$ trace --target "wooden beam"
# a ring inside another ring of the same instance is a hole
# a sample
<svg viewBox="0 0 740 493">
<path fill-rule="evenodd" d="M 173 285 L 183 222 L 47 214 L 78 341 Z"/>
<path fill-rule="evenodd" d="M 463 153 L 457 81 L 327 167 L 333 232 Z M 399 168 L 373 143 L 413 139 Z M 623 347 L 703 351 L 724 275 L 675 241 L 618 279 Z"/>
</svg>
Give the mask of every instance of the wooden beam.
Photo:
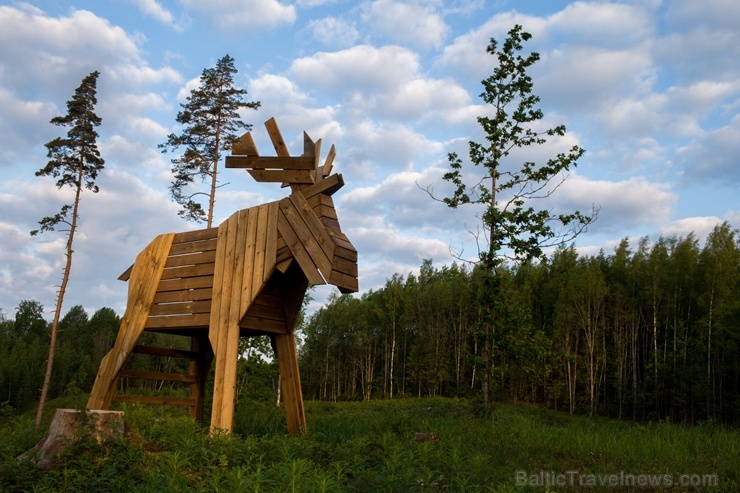
<svg viewBox="0 0 740 493">
<path fill-rule="evenodd" d="M 289 334 L 279 334 L 275 336 L 275 342 L 280 370 L 280 375 L 281 385 L 284 397 L 284 403 L 288 432 L 292 435 L 302 435 L 306 433 L 306 427 L 305 414 L 301 390 L 300 378 L 297 357 L 295 347 L 295 339 L 293 333 Z"/>
<path fill-rule="evenodd" d="M 169 357 L 193 360 L 199 358 L 198 352 L 166 348 L 147 346 L 137 345 L 133 348 L 132 353 L 140 354 L 144 354 L 165 357 Z"/>
<path fill-rule="evenodd" d="M 312 170 L 248 170 L 248 173 L 258 182 L 281 182 L 304 184 L 314 184 L 314 176 Z"/>
<path fill-rule="evenodd" d="M 196 379 L 194 375 L 174 373 L 167 373 L 139 370 L 121 370 L 119 376 L 122 378 L 130 378 L 152 380 L 160 380 L 184 383 L 195 383 Z"/>
<path fill-rule="evenodd" d="M 336 154 L 335 147 L 333 143 L 322 167 L 322 173 L 324 177 L 328 177 L 331 173 L 333 168 L 333 164 Z"/>
<path fill-rule="evenodd" d="M 154 303 L 170 303 L 190 301 L 203 301 L 212 299 L 212 287 L 205 288 L 191 289 L 178 291 L 158 292 L 154 298 Z"/>
<path fill-rule="evenodd" d="M 306 199 L 310 199 L 314 196 L 319 194 L 332 195 L 344 186 L 343 178 L 341 174 L 335 174 L 301 190 L 301 192 Z"/>
<path fill-rule="evenodd" d="M 184 407 L 196 406 L 196 399 L 188 398 L 161 397 L 153 396 L 122 395 L 117 395 L 112 399 L 117 402 L 135 403 L 155 405 L 168 405 Z"/>
<path fill-rule="evenodd" d="M 212 251 L 199 252 L 188 254 L 172 256 L 169 256 L 165 265 L 165 268 L 180 266 L 213 263 L 215 260 L 215 250 L 210 250 Z"/>
<path fill-rule="evenodd" d="M 250 132 L 247 132 L 240 137 L 232 146 L 231 153 L 233 155 L 246 155 L 255 156 L 259 155 L 255 144 Z"/>
<path fill-rule="evenodd" d="M 176 330 L 188 328 L 209 328 L 209 313 L 199 313 L 201 314 L 183 315 L 172 315 L 154 316 L 148 317 L 145 326 L 146 329 L 168 330 L 169 329 Z"/>
<path fill-rule="evenodd" d="M 266 121 L 265 124 L 266 129 L 276 151 L 277 155 L 285 157 L 290 155 L 286 145 L 274 117 Z"/>
<path fill-rule="evenodd" d="M 226 168 L 235 169 L 274 170 L 313 170 L 315 163 L 314 158 L 310 156 L 289 157 L 273 156 L 226 156 L 225 161 Z"/>
<path fill-rule="evenodd" d="M 155 304 L 150 311 L 150 316 L 173 315 L 189 315 L 203 313 L 210 313 L 211 300 L 206 301 L 192 301 L 176 303 L 171 303 Z"/>
</svg>

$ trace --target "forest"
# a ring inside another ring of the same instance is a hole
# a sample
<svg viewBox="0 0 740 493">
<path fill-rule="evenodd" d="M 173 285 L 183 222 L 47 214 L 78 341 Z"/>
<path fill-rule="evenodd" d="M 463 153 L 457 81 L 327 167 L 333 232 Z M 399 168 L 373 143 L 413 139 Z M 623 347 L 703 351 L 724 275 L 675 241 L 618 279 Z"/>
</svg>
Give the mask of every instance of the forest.
<svg viewBox="0 0 740 493">
<path fill-rule="evenodd" d="M 493 308 L 497 315 L 491 357 L 494 401 L 540 405 L 565 413 L 599 415 L 639 421 L 708 422 L 736 425 L 740 422 L 740 245 L 738 231 L 727 222 L 716 226 L 703 242 L 693 234 L 683 237 L 640 238 L 635 244 L 624 238 L 613 252 L 581 256 L 573 246 L 559 248 L 543 262 L 521 264 L 499 270 L 502 297 Z M 303 319 L 298 329 L 301 340 L 299 355 L 304 396 L 311 400 L 344 401 L 437 396 L 479 398 L 481 366 L 479 272 L 475 267 L 453 263 L 439 267 L 425 259 L 418 274 L 393 274 L 382 288 L 356 296 L 335 294 L 321 309 Z M 0 407 L 11 413 L 28 411 L 38 401 L 48 349 L 48 324 L 40 302 L 23 300 L 12 317 L 0 311 Z M 100 361 L 113 344 L 121 318 L 112 308 L 102 308 L 89 315 L 82 306 L 73 306 L 60 321 L 58 345 L 49 397 L 89 393 Z M 274 403 L 277 394 L 278 366 L 272 361 L 267 339 L 243 339 L 238 395 Z M 158 371 L 183 371 L 181 360 L 140 356 L 130 359 L 131 368 Z M 164 392 L 186 392 L 170 382 L 124 381 L 122 387 Z M 186 348 L 188 338 L 145 333 L 147 345 Z"/>
<path fill-rule="evenodd" d="M 693 234 L 683 237 L 640 238 L 635 244 L 625 237 L 612 253 L 602 252 L 595 256 L 579 255 L 575 247 L 560 247 L 544 261 L 499 269 L 501 295 L 492 308 L 496 315 L 491 363 L 494 396 L 500 401 L 530 403 L 565 412 L 608 416 L 640 421 L 655 420 L 694 423 L 705 420 L 736 424 L 740 421 L 740 254 L 737 231 L 727 223 L 717 225 L 703 243 Z M 418 274 L 392 275 L 381 289 L 366 292 L 359 298 L 335 296 L 307 321 L 300 355 L 303 389 L 308 399 L 337 400 L 364 400 L 402 396 L 475 396 L 479 387 L 482 359 L 480 328 L 480 270 L 455 263 L 438 268 L 425 259 Z"/>
</svg>

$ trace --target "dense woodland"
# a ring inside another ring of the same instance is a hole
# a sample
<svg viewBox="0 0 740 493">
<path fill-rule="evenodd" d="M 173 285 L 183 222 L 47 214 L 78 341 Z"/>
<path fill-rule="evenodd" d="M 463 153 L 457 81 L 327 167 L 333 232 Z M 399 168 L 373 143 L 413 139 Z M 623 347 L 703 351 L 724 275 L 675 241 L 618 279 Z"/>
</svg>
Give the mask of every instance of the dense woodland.
<svg viewBox="0 0 740 493">
<path fill-rule="evenodd" d="M 625 238 L 613 252 L 581 257 L 572 246 L 560 248 L 544 262 L 500 269 L 502 299 L 496 301 L 493 356 L 494 392 L 498 400 L 535 403 L 570 413 L 598 414 L 638 420 L 666 419 L 683 422 L 712 421 L 740 423 L 740 253 L 738 233 L 727 223 L 717 226 L 703 243 L 693 234 L 683 237 L 663 237 L 652 244 L 646 237 L 634 243 Z M 474 395 L 480 384 L 480 276 L 477 269 L 455 264 L 439 268 L 424 260 L 418 275 L 393 275 L 382 289 L 365 293 L 361 298 L 337 296 L 307 321 L 301 356 L 302 384 L 307 398 L 328 400 L 390 398 L 398 396 Z"/>
<path fill-rule="evenodd" d="M 663 237 L 652 244 L 646 237 L 634 243 L 625 238 L 613 252 L 583 257 L 572 247 L 559 248 L 546 262 L 499 269 L 503 298 L 497 302 L 493 357 L 496 399 L 544 405 L 564 412 L 605 415 L 638 420 L 667 419 L 678 422 L 714 421 L 738 425 L 740 414 L 740 234 L 725 222 L 702 241 L 693 234 L 683 237 Z M 477 396 L 480 382 L 479 303 L 480 276 L 475 268 L 457 264 L 438 267 L 424 260 L 418 274 L 392 275 L 383 288 L 356 297 L 336 295 L 302 324 L 301 371 L 304 394 L 308 399 L 361 400 L 419 396 Z M 0 404 L 23 412 L 38 401 L 48 349 L 48 324 L 38 301 L 22 301 L 13 316 L 0 311 Z M 111 348 L 121 320 L 112 308 L 103 308 L 90 315 L 80 306 L 75 306 L 61 319 L 58 345 L 50 391 L 50 397 L 90 391 L 100 359 Z M 266 343 L 246 345 L 240 366 L 239 395 L 274 400 L 277 366 L 264 357 Z M 143 356 L 131 360 L 134 368 L 182 372 L 181 361 Z M 186 348 L 187 339 L 146 333 L 146 344 Z M 158 382 L 121 382 L 125 386 L 152 386 L 151 390 L 178 391 Z"/>
</svg>

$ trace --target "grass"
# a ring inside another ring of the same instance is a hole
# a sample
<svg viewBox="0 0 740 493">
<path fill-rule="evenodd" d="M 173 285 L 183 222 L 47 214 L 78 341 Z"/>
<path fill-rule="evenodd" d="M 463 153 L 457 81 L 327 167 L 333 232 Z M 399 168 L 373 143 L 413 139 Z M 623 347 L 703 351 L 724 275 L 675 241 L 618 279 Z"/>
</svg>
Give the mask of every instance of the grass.
<svg viewBox="0 0 740 493">
<path fill-rule="evenodd" d="M 740 491 L 740 432 L 710 424 L 694 427 L 665 423 L 637 424 L 599 418 L 574 417 L 534 408 L 498 405 L 494 421 L 477 419 L 468 401 L 439 398 L 342 403 L 306 402 L 309 434 L 305 437 L 287 437 L 282 411 L 267 403 L 241 403 L 237 409 L 234 435 L 209 436 L 206 429 L 176 412 L 158 407 L 126 406 L 127 436 L 101 445 L 83 440 L 67 450 L 47 473 L 37 470 L 31 462 L 18 462 L 15 457 L 33 446 L 41 435 L 33 430 L 32 416 L 9 417 L 0 424 L 0 491 L 153 492 L 502 492 L 635 491 L 628 481 L 638 482 L 640 474 L 657 475 L 663 486 L 645 486 L 639 491 Z M 713 488 L 685 485 L 665 486 L 668 473 L 677 484 L 681 475 L 700 475 L 686 479 L 700 480 L 702 475 L 715 474 L 719 485 Z M 421 432 L 434 433 L 439 440 L 419 444 L 414 437 Z M 81 407 L 75 402 L 52 402 L 49 407 Z"/>
</svg>

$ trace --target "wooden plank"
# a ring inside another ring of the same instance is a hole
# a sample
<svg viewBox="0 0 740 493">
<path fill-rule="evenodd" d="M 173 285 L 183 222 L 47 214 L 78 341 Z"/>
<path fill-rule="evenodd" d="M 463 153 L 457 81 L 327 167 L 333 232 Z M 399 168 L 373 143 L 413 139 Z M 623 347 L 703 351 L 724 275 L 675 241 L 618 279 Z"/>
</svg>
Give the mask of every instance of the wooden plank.
<svg viewBox="0 0 740 493">
<path fill-rule="evenodd" d="M 128 281 L 131 275 L 131 274 L 133 267 L 133 263 L 129 268 L 120 275 L 117 279 L 123 281 Z"/>
<path fill-rule="evenodd" d="M 292 256 L 288 258 L 279 262 L 276 262 L 275 269 L 281 272 L 281 273 L 285 273 L 290 266 L 294 260 Z"/>
<path fill-rule="evenodd" d="M 322 222 L 327 229 L 338 234 L 335 236 L 341 237 L 343 234 L 339 223 L 337 219 L 333 219 L 325 216 L 321 218 Z"/>
<path fill-rule="evenodd" d="M 255 144 L 250 131 L 244 134 L 232 145 L 231 152 L 232 155 L 250 155 L 255 156 L 259 155 L 258 151 Z"/>
<path fill-rule="evenodd" d="M 210 313 L 211 301 L 206 301 L 174 303 L 155 304 L 150 311 L 150 316 L 167 315 Z"/>
<path fill-rule="evenodd" d="M 253 330 L 255 331 L 266 332 L 277 334 L 285 334 L 288 332 L 285 320 L 281 320 L 265 319 L 248 315 L 241 321 L 240 326 L 248 331 Z"/>
<path fill-rule="evenodd" d="M 212 228 L 210 228 L 188 231 L 186 232 L 176 233 L 173 239 L 173 245 L 183 243 L 213 239 L 217 238 L 218 230 L 217 226 Z"/>
<path fill-rule="evenodd" d="M 295 341 L 293 333 L 289 334 L 279 334 L 275 336 L 275 341 L 280 371 L 281 386 L 283 391 L 287 425 L 288 425 L 288 432 L 293 435 L 300 435 L 305 434 L 306 430 L 305 412 L 303 404 L 297 358 L 295 348 Z"/>
<path fill-rule="evenodd" d="M 212 299 L 212 287 L 206 288 L 192 289 L 176 291 L 162 292 L 157 293 L 154 298 L 154 303 L 165 303 L 191 301 L 203 301 Z"/>
<path fill-rule="evenodd" d="M 215 262 L 215 249 L 210 251 L 193 253 L 174 256 L 169 256 L 165 265 L 166 268 L 179 266 L 203 264 Z"/>
<path fill-rule="evenodd" d="M 319 168 L 319 161 L 320 149 L 321 141 L 314 142 L 304 130 L 304 151 L 303 156 L 310 157 L 313 159 L 312 165 L 312 169 L 314 173 L 314 182 L 319 181 L 321 178 L 318 168 Z"/>
<path fill-rule="evenodd" d="M 284 308 L 282 304 L 282 300 L 280 300 L 279 304 L 261 305 L 256 304 L 252 305 L 247 313 L 248 316 L 258 318 L 278 321 L 282 321 L 284 325 L 286 318 Z"/>
<path fill-rule="evenodd" d="M 253 207 L 244 211 L 244 233 L 239 243 L 239 248 L 243 253 L 244 257 L 244 261 L 240 267 L 239 274 L 241 282 L 237 296 L 234 301 L 239 312 L 234 314 L 236 322 L 243 316 L 256 293 L 252 281 L 252 272 L 256 245 L 255 241 L 257 233 L 257 220 L 258 212 L 257 207 Z"/>
<path fill-rule="evenodd" d="M 311 170 L 248 170 L 248 172 L 257 182 L 280 182 L 304 184 L 314 184 L 314 176 Z"/>
<path fill-rule="evenodd" d="M 326 264 L 321 266 L 322 273 L 327 273 L 331 270 L 331 266 L 335 245 L 321 222 L 310 207 L 304 197 L 299 194 L 291 194 L 289 197 L 294 207 L 310 232 L 310 236 L 304 238 L 304 244 L 309 252 L 314 254 L 313 249 L 317 246 L 322 250 L 323 256 L 319 252 L 315 252 L 321 259 L 326 258 Z M 294 228 L 297 232 L 299 228 Z M 290 218 L 286 213 L 286 217 Z M 318 261 L 316 265 L 320 265 Z"/>
<path fill-rule="evenodd" d="M 281 133 L 274 117 L 265 122 L 265 126 L 278 156 L 286 157 L 290 155 Z"/>
<path fill-rule="evenodd" d="M 161 281 L 157 289 L 157 292 L 162 292 L 184 290 L 202 288 L 209 288 L 213 286 L 213 282 L 214 276 L 201 276 L 197 277 L 193 277 L 180 279 L 166 279 Z"/>
<path fill-rule="evenodd" d="M 232 169 L 271 170 L 291 170 L 295 171 L 302 170 L 314 171 L 315 161 L 314 156 L 299 156 L 295 157 L 273 156 L 225 156 L 225 167 Z"/>
<path fill-rule="evenodd" d="M 195 383 L 195 375 L 172 373 L 165 373 L 140 370 L 121 370 L 119 376 L 122 378 L 132 378 L 150 380 L 161 380 L 185 383 Z"/>
<path fill-rule="evenodd" d="M 281 280 L 281 295 L 285 309 L 287 326 L 288 326 L 289 332 L 293 332 L 303 303 L 308 286 L 308 281 L 302 270 L 295 266 L 286 273 L 286 274 Z"/>
<path fill-rule="evenodd" d="M 332 271 L 329 282 L 339 288 L 341 292 L 345 294 L 350 293 L 358 292 L 359 288 L 358 279 L 336 271 Z"/>
<path fill-rule="evenodd" d="M 157 405 L 168 405 L 185 407 L 194 406 L 196 405 L 196 400 L 189 398 L 160 397 L 154 396 L 121 395 L 116 395 L 113 400 L 117 402 L 135 403 Z"/>
<path fill-rule="evenodd" d="M 251 276 L 252 274 L 251 282 L 255 293 L 250 300 L 250 305 L 254 297 L 261 291 L 266 281 L 265 272 L 266 253 L 268 238 L 271 233 L 269 228 L 270 224 L 268 220 L 269 216 L 269 208 L 266 204 L 261 206 L 257 209 L 255 241 L 255 245 Z M 243 310 L 240 318 L 245 314 L 249 306 L 243 306 Z"/>
<path fill-rule="evenodd" d="M 138 354 L 144 354 L 158 356 L 193 360 L 199 358 L 199 354 L 196 352 L 169 348 L 165 348 L 148 346 L 136 345 L 131 352 Z"/>
<path fill-rule="evenodd" d="M 208 263 L 206 264 L 192 265 L 178 266 L 164 269 L 162 276 L 163 281 L 164 280 L 192 278 L 192 277 L 213 276 L 214 268 L 214 263 Z"/>
<path fill-rule="evenodd" d="M 233 424 L 233 414 L 235 405 L 239 331 L 238 323 L 242 315 L 242 310 L 240 305 L 244 286 L 250 282 L 252 278 L 245 275 L 245 271 L 251 263 L 252 254 L 249 250 L 250 236 L 250 231 L 253 227 L 255 207 L 240 211 L 236 232 L 236 237 L 233 243 L 233 262 L 229 297 L 226 296 L 228 285 L 224 286 L 224 294 L 222 298 L 222 303 L 228 303 L 228 319 L 222 322 L 222 326 L 226 331 L 225 337 L 221 341 L 225 343 L 217 357 L 223 362 L 221 366 L 222 370 L 216 373 L 216 379 L 220 380 L 222 384 L 221 388 L 222 396 L 220 407 L 220 418 L 219 427 L 230 431 Z M 222 306 L 222 317 L 227 307 Z M 232 248 L 231 240 L 228 248 Z"/>
<path fill-rule="evenodd" d="M 267 213 L 265 229 L 265 233 L 266 237 L 263 275 L 263 283 L 266 283 L 272 274 L 276 263 L 278 239 L 277 226 L 277 216 L 279 207 L 277 202 L 272 202 L 267 205 Z"/>
<path fill-rule="evenodd" d="M 170 253 L 170 256 L 210 251 L 212 250 L 216 250 L 217 244 L 217 239 L 213 239 L 181 243 L 172 246 Z"/>
<path fill-rule="evenodd" d="M 216 256 L 214 269 L 213 288 L 212 294 L 213 298 L 216 302 L 212 304 L 210 321 L 211 319 L 211 324 L 209 332 L 209 339 L 214 353 L 218 353 L 219 333 L 220 327 L 219 325 L 221 304 L 220 301 L 223 288 L 223 278 L 226 267 L 226 258 L 225 254 L 228 231 L 228 226 L 226 221 L 219 226 L 218 243 L 220 247 L 216 249 Z"/>
<path fill-rule="evenodd" d="M 344 186 L 343 176 L 340 174 L 335 174 L 303 189 L 301 192 L 307 200 L 314 196 L 321 194 L 329 196 L 333 195 L 333 194 Z"/>
<path fill-rule="evenodd" d="M 239 306 L 234 307 L 233 298 L 234 290 L 241 292 L 241 283 L 235 288 L 233 284 L 235 273 L 235 262 L 239 263 L 236 253 L 237 240 L 239 232 L 240 215 L 243 215 L 243 210 L 232 215 L 221 227 L 226 226 L 227 234 L 223 240 L 219 234 L 219 247 L 217 251 L 217 262 L 220 255 L 224 258 L 224 267 L 221 279 L 221 290 L 220 297 L 214 297 L 214 305 L 220 305 L 219 315 L 218 319 L 213 319 L 213 309 L 209 336 L 212 340 L 216 361 L 211 426 L 230 431 L 233 424 L 233 410 L 235 393 L 236 363 L 238 348 L 238 319 L 233 322 L 234 313 L 238 313 Z M 238 272 L 237 278 L 242 278 L 242 272 Z M 214 338 L 218 341 L 213 343 Z"/>
<path fill-rule="evenodd" d="M 353 277 L 358 277 L 358 268 L 357 263 L 341 257 L 335 255 L 333 263 L 333 270 Z"/>
<path fill-rule="evenodd" d="M 208 328 L 209 326 L 210 318 L 208 313 L 198 313 L 200 314 L 184 315 L 157 316 L 148 317 L 146 324 L 146 329 L 160 329 L 164 330 L 171 329 L 198 328 Z"/>
<path fill-rule="evenodd" d="M 278 218 L 278 230 L 285 240 L 293 256 L 298 262 L 306 276 L 311 284 L 325 284 L 326 282 L 321 275 L 311 257 L 306 251 L 300 239 L 294 230 L 291 224 L 286 217 L 281 206 Z"/>
<path fill-rule="evenodd" d="M 332 144 L 323 166 L 322 169 L 322 175 L 327 178 L 331 173 L 333 168 L 333 164 L 336 154 L 336 150 L 334 144 Z"/>
</svg>

